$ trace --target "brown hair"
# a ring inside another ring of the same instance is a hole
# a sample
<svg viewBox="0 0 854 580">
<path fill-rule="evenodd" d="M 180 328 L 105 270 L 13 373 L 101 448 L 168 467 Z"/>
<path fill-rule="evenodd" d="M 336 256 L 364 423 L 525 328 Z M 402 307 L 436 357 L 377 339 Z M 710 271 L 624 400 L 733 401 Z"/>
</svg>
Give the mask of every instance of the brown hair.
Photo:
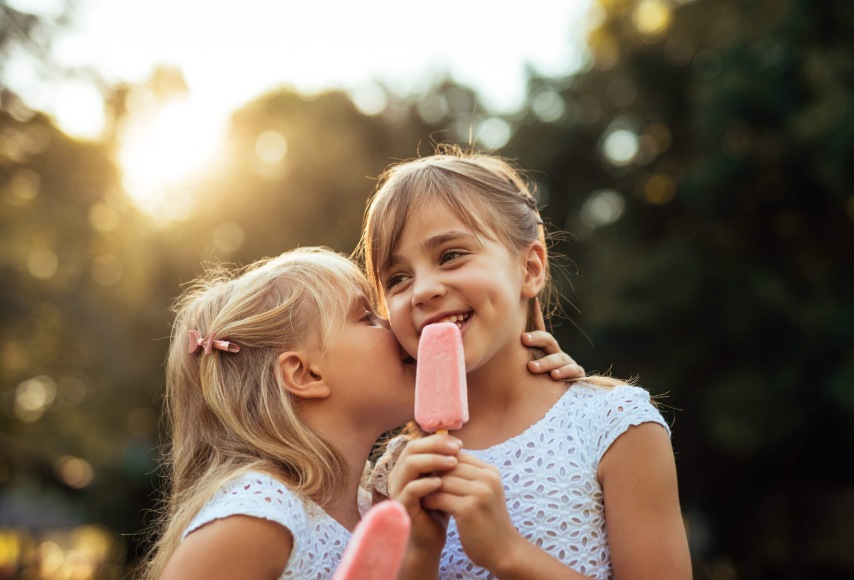
<svg viewBox="0 0 854 580">
<path fill-rule="evenodd" d="M 435 155 L 405 161 L 392 166 L 384 172 L 366 210 L 362 238 L 357 252 L 363 261 L 377 304 L 384 308 L 382 274 L 386 269 L 409 217 L 432 201 L 442 202 L 476 234 L 499 241 L 513 252 L 519 252 L 534 241 L 540 241 L 544 247 L 546 282 L 537 300 L 531 300 L 526 330 L 534 330 L 536 309 L 543 306 L 546 318 L 559 310 L 559 294 L 552 279 L 548 253 L 547 235 L 527 175 L 508 160 L 494 155 L 464 151 L 456 145 L 439 145 Z M 596 386 L 609 387 L 626 383 L 610 377 L 595 376 L 581 379 Z M 543 353 L 535 352 L 538 359 Z"/>
<path fill-rule="evenodd" d="M 385 270 L 409 217 L 432 201 L 441 201 L 476 234 L 501 242 L 513 252 L 519 252 L 534 241 L 541 241 L 545 252 L 546 283 L 539 299 L 550 313 L 555 305 L 556 292 L 551 280 L 545 230 L 527 177 L 507 160 L 493 155 L 463 152 L 458 146 L 440 144 L 435 155 L 406 161 L 391 167 L 381 176 L 378 188 L 366 210 L 363 235 L 358 251 L 364 261 L 366 273 L 378 303 L 382 307 L 382 274 Z M 533 318 L 530 312 L 528 329 L 532 330 Z"/>
</svg>

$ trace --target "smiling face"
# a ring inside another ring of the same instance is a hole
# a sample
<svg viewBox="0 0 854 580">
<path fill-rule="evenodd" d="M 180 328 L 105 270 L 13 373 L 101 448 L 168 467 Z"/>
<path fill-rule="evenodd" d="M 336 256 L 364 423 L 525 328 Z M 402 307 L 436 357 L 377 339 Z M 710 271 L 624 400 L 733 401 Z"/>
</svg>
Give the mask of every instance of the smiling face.
<svg viewBox="0 0 854 580">
<path fill-rule="evenodd" d="M 391 327 L 403 346 L 412 356 L 416 356 L 420 334 L 426 324 L 443 321 L 452 321 L 461 328 L 466 356 L 466 370 L 470 373 L 497 359 L 503 351 L 519 348 L 519 336 L 524 330 L 529 299 L 536 295 L 539 287 L 532 289 L 526 279 L 526 265 L 522 253 L 512 252 L 503 244 L 482 234 L 476 234 L 444 202 L 430 201 L 409 216 L 396 245 L 387 268 L 380 272 L 380 280 Z"/>
</svg>

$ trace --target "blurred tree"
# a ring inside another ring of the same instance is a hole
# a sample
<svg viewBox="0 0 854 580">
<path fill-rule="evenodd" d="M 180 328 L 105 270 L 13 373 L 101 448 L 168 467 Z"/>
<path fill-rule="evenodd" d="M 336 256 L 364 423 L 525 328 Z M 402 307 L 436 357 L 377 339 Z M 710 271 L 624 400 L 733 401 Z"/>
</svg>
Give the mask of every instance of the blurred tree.
<svg viewBox="0 0 854 580">
<path fill-rule="evenodd" d="M 3 366 L 0 372 L 1 454 L 13 458 L 0 481 L 0 491 L 8 500 L 34 486 L 62 494 L 81 520 L 107 522 L 128 533 L 137 529 L 138 506 L 127 504 L 128 494 L 148 495 L 151 484 L 146 474 L 153 468 L 151 449 L 155 445 L 156 417 L 151 408 L 162 381 L 152 370 L 162 356 L 162 345 L 151 340 L 168 335 L 167 297 L 161 304 L 151 300 L 152 272 L 157 259 L 140 228 L 137 213 L 116 190 L 116 174 L 105 147 L 70 141 L 39 114 L 22 123 L 0 111 L 0 130 L 5 148 L 0 161 L 0 268 L 5 283 L 0 287 L 0 354 Z M 40 450 L 36 453 L 20 453 L 21 448 Z"/>
<path fill-rule="evenodd" d="M 595 12 L 601 23 L 590 33 L 590 69 L 569 79 L 531 78 L 528 113 L 506 151 L 535 172 L 550 219 L 576 236 L 557 248 L 574 259 L 579 272 L 572 297 L 584 314 L 576 317 L 597 349 L 591 350 L 569 329 L 559 329 L 563 344 L 587 366 L 623 376 L 637 374 L 654 393 L 670 393 L 662 403 L 676 407 L 675 439 L 688 525 L 702 531 L 693 538 L 699 577 L 715 577 L 729 570 L 739 578 L 838 578 L 852 573 L 852 478 L 838 459 L 852 454 L 854 403 L 854 306 L 851 299 L 854 256 L 854 128 L 852 56 L 854 5 L 843 1 L 686 2 L 601 0 Z"/>
<path fill-rule="evenodd" d="M 572 233 L 554 249 L 570 258 L 562 283 L 571 324 L 558 318 L 556 331 L 564 347 L 589 369 L 635 376 L 655 394 L 667 393 L 664 412 L 673 419 L 684 506 L 699 578 L 829 578 L 850 576 L 854 490 L 844 463 L 854 441 L 854 309 L 851 302 L 854 204 L 852 86 L 853 4 L 838 0 L 814 4 L 803 0 L 598 0 L 586 69 L 566 79 L 531 75 L 525 110 L 504 118 L 491 114 L 472 90 L 446 78 L 416 97 L 402 97 L 381 86 L 367 100 L 336 91 L 306 96 L 285 88 L 260 96 L 232 115 L 227 156 L 190 188 L 195 212 L 170 224 L 141 214 L 123 190 L 118 148 L 124 122 L 136 113 L 127 105 L 137 89 L 161 96 L 187 90 L 179 70 L 162 69 L 143 87 L 117 86 L 107 101 L 113 124 L 104 143 L 75 142 L 5 91 L 0 102 L 0 442 L 0 516 L 8 503 L 37 496 L 59 522 L 103 522 L 122 534 L 139 531 L 150 499 L 170 301 L 209 261 L 245 264 L 299 245 L 323 244 L 348 254 L 356 244 L 367 197 L 389 162 L 432 152 L 432 142 L 449 141 L 502 151 L 531 172 L 544 214 L 554 227 Z M 0 54 L 29 33 L 36 20 L 7 20 L 8 4 L 0 0 Z"/>
<path fill-rule="evenodd" d="M 230 123 L 228 162 L 197 188 L 192 230 L 178 224 L 170 240 L 176 247 L 190 245 L 200 260 L 220 260 L 247 263 L 261 256 L 270 256 L 300 245 L 325 245 L 349 254 L 357 244 L 367 199 L 383 169 L 395 160 L 415 156 L 420 145 L 442 126 L 423 121 L 416 113 L 418 102 L 387 96 L 388 105 L 375 115 L 365 115 L 358 110 L 346 93 L 334 91 L 308 96 L 284 89 L 260 97 L 235 113 Z M 196 229 L 206 233 L 201 236 L 196 235 Z"/>
<path fill-rule="evenodd" d="M 63 135 L 44 115 L 33 110 L 6 85 L 6 65 L 18 58 L 50 68 L 47 49 L 55 29 L 63 24 L 74 3 L 65 3 L 60 15 L 25 14 L 0 1 L 0 221 L 0 414 L 0 525 L 37 530 L 94 522 L 108 523 L 116 532 L 132 533 L 142 528 L 141 509 L 150 498 L 157 416 L 151 408 L 162 382 L 155 370 L 162 359 L 163 347 L 151 339 L 168 335 L 166 307 L 173 287 L 168 288 L 162 303 L 149 300 L 157 258 L 138 214 L 118 189 L 118 175 L 106 144 L 76 142 Z"/>
</svg>

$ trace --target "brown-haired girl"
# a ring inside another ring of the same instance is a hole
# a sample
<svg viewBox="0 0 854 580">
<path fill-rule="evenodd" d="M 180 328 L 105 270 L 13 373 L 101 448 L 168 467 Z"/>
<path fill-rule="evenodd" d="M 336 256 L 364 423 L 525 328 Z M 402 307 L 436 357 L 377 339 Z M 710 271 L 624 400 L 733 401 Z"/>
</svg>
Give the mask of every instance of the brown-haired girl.
<svg viewBox="0 0 854 580">
<path fill-rule="evenodd" d="M 523 371 L 533 355 L 518 342 L 518 333 L 529 330 L 549 287 L 549 263 L 543 223 L 525 180 L 509 163 L 490 155 L 466 154 L 455 148 L 443 148 L 435 155 L 397 164 L 385 173 L 367 210 L 362 246 L 368 275 L 396 337 L 410 354 L 416 356 L 420 333 L 427 324 L 451 320 L 461 328 L 466 360 L 470 421 L 452 436 L 436 435 L 410 440 L 395 461 L 386 492 L 406 505 L 414 524 L 405 577 L 480 578 L 689 578 L 692 572 L 678 500 L 676 470 L 667 426 L 645 390 L 605 377 L 588 377 L 571 384 L 551 382 Z M 445 538 L 445 519 L 434 517 L 436 510 L 453 516 Z M 456 443 L 467 451 L 447 451 Z"/>
</svg>

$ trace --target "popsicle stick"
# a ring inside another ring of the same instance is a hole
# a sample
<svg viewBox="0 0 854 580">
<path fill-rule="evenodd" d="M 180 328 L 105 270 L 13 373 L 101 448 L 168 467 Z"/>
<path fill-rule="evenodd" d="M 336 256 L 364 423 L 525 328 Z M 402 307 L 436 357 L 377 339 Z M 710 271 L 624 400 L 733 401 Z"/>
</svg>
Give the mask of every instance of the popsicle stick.
<svg viewBox="0 0 854 580">
<path fill-rule="evenodd" d="M 439 434 L 443 434 L 445 435 L 449 434 L 449 431 L 446 429 L 437 429 L 435 433 Z"/>
</svg>

